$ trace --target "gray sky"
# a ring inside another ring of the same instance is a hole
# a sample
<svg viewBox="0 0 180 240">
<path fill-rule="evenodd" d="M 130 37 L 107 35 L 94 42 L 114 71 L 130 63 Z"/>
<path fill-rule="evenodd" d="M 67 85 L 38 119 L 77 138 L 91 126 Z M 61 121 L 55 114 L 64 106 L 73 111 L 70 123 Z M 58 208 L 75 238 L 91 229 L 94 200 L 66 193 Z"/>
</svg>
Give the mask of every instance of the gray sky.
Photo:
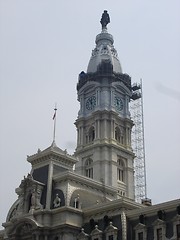
<svg viewBox="0 0 180 240">
<path fill-rule="evenodd" d="M 58 102 L 57 123 L 57 134 L 56 141 L 59 147 L 73 153 L 76 143 L 76 130 L 73 124 L 77 116 L 79 105 L 77 101 L 76 86 L 78 75 L 82 70 L 86 71 L 92 50 L 95 45 L 95 37 L 101 31 L 100 20 L 102 12 L 107 8 L 112 22 L 108 26 L 108 30 L 114 37 L 114 45 L 117 50 L 124 73 L 128 73 L 132 78 L 132 82 L 138 82 L 141 77 L 143 81 L 144 109 L 147 179 L 147 187 L 148 197 L 152 198 L 153 204 L 179 198 L 180 146 L 180 32 L 179 24 L 180 20 L 180 0 L 174 0 L 130 0 L 125 1 L 117 0 L 109 1 L 103 0 L 93 1 L 78 0 L 74 1 L 66 0 L 0 0 L 0 110 L 1 114 L 0 123 L 0 223 L 5 221 L 8 210 L 17 198 L 15 191 L 23 178 L 31 169 L 30 165 L 26 160 L 26 156 L 36 153 L 38 148 L 44 149 L 51 144 L 53 132 L 53 110 L 55 102 Z"/>
</svg>

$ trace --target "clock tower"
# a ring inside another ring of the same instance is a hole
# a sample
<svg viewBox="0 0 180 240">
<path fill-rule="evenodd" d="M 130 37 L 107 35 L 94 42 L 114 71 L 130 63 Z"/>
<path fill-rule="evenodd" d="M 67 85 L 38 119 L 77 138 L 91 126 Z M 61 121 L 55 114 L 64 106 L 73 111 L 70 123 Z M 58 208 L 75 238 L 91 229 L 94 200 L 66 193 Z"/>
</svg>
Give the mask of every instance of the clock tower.
<svg viewBox="0 0 180 240">
<path fill-rule="evenodd" d="M 77 87 L 78 99 L 80 103 L 80 109 L 78 113 L 78 117 L 75 123 L 77 130 L 77 146 L 75 155 L 77 156 L 79 161 L 76 165 L 76 172 L 100 182 L 105 186 L 109 186 L 115 188 L 119 197 L 123 196 L 134 199 L 134 175 L 133 164 L 134 154 L 131 145 L 131 131 L 133 123 L 130 117 L 129 104 L 132 94 L 131 83 L 131 79 L 129 75 L 123 73 L 116 49 L 114 47 L 114 43 L 113 36 L 107 32 L 107 25 L 110 21 L 109 14 L 105 10 L 101 19 L 102 29 L 101 33 L 96 36 L 96 45 L 92 52 L 92 54 L 88 65 L 87 72 L 82 71 L 79 75 Z"/>
</svg>

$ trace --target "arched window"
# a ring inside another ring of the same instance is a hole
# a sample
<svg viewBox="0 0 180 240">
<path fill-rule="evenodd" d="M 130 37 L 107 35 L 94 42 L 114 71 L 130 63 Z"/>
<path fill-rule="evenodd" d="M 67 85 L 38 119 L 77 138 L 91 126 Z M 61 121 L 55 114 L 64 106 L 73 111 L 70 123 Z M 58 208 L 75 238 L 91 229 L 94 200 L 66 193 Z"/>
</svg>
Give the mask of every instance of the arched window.
<svg viewBox="0 0 180 240">
<path fill-rule="evenodd" d="M 85 164 L 85 173 L 87 177 L 92 178 L 93 178 L 93 160 L 89 158 L 89 160 L 88 158 Z"/>
<path fill-rule="evenodd" d="M 118 159 L 117 164 L 117 180 L 124 182 L 125 180 L 125 168 L 124 163 L 122 159 Z"/>
<path fill-rule="evenodd" d="M 95 137 L 95 129 L 92 125 L 88 130 L 86 134 L 85 140 L 86 144 L 91 143 L 94 141 Z"/>
</svg>

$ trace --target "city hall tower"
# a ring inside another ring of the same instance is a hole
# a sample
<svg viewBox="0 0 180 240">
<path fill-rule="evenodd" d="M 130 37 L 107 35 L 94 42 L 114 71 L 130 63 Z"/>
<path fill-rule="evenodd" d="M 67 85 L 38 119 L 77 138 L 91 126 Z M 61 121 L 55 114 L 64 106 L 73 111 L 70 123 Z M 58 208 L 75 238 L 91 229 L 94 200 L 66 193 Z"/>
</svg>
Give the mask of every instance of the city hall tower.
<svg viewBox="0 0 180 240">
<path fill-rule="evenodd" d="M 102 184 L 111 186 L 117 188 L 118 195 L 125 196 L 134 200 L 134 183 L 133 162 L 134 156 L 131 145 L 131 131 L 133 123 L 130 117 L 129 104 L 132 95 L 131 84 L 131 79 L 129 75 L 123 73 L 116 49 L 115 50 L 113 36 L 107 32 L 107 24 L 111 21 L 107 11 L 104 11 L 101 20 L 102 29 L 101 33 L 97 35 L 95 41 L 96 45 L 92 52 L 90 60 L 87 68 L 87 72 L 82 71 L 79 75 L 77 87 L 78 99 L 80 103 L 80 108 L 78 113 L 78 117 L 75 123 L 77 130 L 77 142 L 76 155 L 79 161 L 76 165 L 76 172 L 80 174 L 101 182 Z"/>
</svg>

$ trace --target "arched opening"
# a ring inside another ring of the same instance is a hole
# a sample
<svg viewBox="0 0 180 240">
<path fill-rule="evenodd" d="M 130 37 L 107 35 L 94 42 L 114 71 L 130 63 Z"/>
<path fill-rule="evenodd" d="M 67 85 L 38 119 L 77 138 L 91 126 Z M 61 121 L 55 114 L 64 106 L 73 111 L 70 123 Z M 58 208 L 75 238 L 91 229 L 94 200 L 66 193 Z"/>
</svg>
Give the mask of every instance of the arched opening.
<svg viewBox="0 0 180 240">
<path fill-rule="evenodd" d="M 59 189 L 54 189 L 53 191 L 51 203 L 51 207 L 52 209 L 57 208 L 64 206 L 65 206 L 65 199 L 63 191 Z"/>
<path fill-rule="evenodd" d="M 124 136 L 119 127 L 116 127 L 115 130 L 115 137 L 116 141 L 122 144 L 124 144 Z"/>
<path fill-rule="evenodd" d="M 36 228 L 37 230 L 38 228 L 37 224 L 35 220 L 32 220 L 28 218 L 24 218 L 15 222 L 17 223 L 13 225 L 15 226 L 11 229 L 11 231 L 7 233 L 8 237 L 8 239 L 12 239 L 25 240 L 29 240 L 33 239 L 33 234 Z"/>
</svg>

